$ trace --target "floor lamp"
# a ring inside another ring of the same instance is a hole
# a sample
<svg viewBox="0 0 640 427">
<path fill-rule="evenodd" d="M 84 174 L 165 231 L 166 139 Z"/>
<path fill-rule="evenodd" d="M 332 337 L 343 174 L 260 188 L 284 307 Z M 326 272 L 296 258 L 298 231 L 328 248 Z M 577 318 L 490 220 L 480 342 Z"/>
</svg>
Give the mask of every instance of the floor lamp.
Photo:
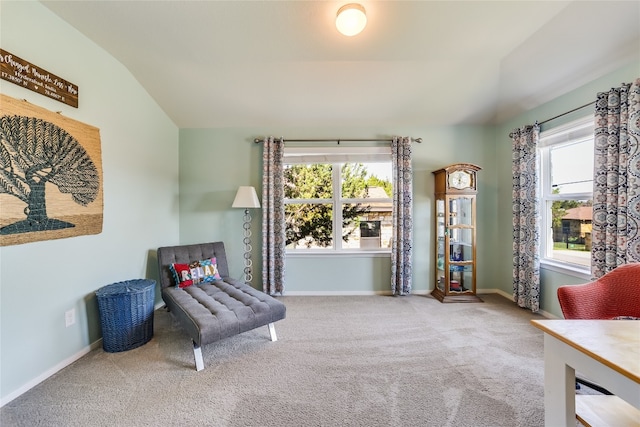
<svg viewBox="0 0 640 427">
<path fill-rule="evenodd" d="M 249 283 L 252 279 L 252 264 L 251 253 L 252 249 L 251 242 L 251 217 L 249 209 L 252 208 L 260 208 L 260 203 L 255 190 L 253 186 L 240 186 L 237 191 L 235 198 L 232 205 L 233 208 L 245 208 L 243 219 L 244 221 L 243 227 L 244 231 L 244 236 L 243 240 L 245 253 L 244 254 L 244 268 L 245 282 Z"/>
</svg>

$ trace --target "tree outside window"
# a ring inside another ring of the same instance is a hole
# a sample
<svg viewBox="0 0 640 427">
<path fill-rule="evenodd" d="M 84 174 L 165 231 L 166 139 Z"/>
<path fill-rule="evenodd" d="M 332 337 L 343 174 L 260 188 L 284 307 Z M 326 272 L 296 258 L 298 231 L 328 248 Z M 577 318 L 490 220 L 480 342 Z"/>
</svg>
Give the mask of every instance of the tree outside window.
<svg viewBox="0 0 640 427">
<path fill-rule="evenodd" d="M 342 163 L 287 164 L 284 171 L 285 189 L 285 207 L 287 248 L 291 250 L 319 249 L 324 250 L 341 250 L 377 248 L 384 247 L 383 242 L 388 245 L 389 238 L 383 239 L 381 234 L 390 234 L 390 224 L 392 184 L 389 178 L 391 169 L 391 163 L 340 162 Z M 383 176 L 379 176 L 378 170 L 384 171 Z"/>
</svg>

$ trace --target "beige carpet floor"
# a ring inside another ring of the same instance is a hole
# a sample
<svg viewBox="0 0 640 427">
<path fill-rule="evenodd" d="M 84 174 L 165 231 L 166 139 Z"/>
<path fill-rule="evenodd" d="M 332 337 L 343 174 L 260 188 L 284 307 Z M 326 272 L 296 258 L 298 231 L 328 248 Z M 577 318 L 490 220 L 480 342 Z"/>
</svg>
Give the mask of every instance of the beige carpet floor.
<svg viewBox="0 0 640 427">
<path fill-rule="evenodd" d="M 405 426 L 506 427 L 543 425 L 543 333 L 529 324 L 529 320 L 542 317 L 520 308 L 500 295 L 483 295 L 484 303 L 443 304 L 428 296 L 415 295 L 402 297 L 376 296 L 280 297 L 287 306 L 287 318 L 276 325 L 279 340 L 271 343 L 266 326 L 203 348 L 206 369 L 196 373 L 190 341 L 165 309 L 155 311 L 154 339 L 140 348 L 115 354 L 95 350 L 0 409 L 1 426 L 243 426 Z"/>
</svg>

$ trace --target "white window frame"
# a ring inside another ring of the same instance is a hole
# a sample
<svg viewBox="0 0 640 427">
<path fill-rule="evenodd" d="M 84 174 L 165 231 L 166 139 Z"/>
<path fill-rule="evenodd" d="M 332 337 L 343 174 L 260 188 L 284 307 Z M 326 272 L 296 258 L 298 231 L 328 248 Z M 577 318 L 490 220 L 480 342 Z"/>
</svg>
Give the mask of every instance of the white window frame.
<svg viewBox="0 0 640 427">
<path fill-rule="evenodd" d="M 578 264 L 565 262 L 552 258 L 548 255 L 553 248 L 553 242 L 551 210 L 546 207 L 555 200 L 593 200 L 592 192 L 576 193 L 553 194 L 551 182 L 550 148 L 584 141 L 594 138 L 594 121 L 593 116 L 587 116 L 542 132 L 540 134 L 539 150 L 540 160 L 541 212 L 541 234 L 540 257 L 541 267 L 546 269 L 589 280 L 591 276 L 590 266 L 582 266 Z"/>
<path fill-rule="evenodd" d="M 379 147 L 285 147 L 283 157 L 283 165 L 323 163 L 332 165 L 332 173 L 333 199 L 285 199 L 285 204 L 302 203 L 332 203 L 333 215 L 333 249 L 286 249 L 287 256 L 344 256 L 352 255 L 359 256 L 363 255 L 372 257 L 381 256 L 385 257 L 390 256 L 391 248 L 342 248 L 342 204 L 361 203 L 392 202 L 392 198 L 342 198 L 341 189 L 341 167 L 343 163 L 370 163 L 374 162 L 391 164 L 391 146 Z"/>
</svg>

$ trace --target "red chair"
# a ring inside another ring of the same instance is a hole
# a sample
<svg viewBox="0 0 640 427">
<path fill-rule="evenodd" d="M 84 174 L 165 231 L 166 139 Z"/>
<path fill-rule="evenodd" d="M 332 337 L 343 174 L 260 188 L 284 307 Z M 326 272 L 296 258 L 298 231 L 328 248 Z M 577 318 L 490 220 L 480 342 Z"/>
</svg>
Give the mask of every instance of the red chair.
<svg viewBox="0 0 640 427">
<path fill-rule="evenodd" d="M 565 319 L 612 319 L 618 317 L 640 317 L 640 263 L 629 263 L 618 267 L 596 280 L 588 283 L 577 285 L 566 285 L 558 288 L 557 293 L 561 309 Z"/>
<path fill-rule="evenodd" d="M 588 283 L 576 285 L 566 285 L 558 288 L 557 294 L 561 309 L 565 319 L 615 319 L 619 318 L 640 319 L 640 263 L 629 263 L 618 267 L 596 280 Z M 604 394 L 611 395 L 609 391 L 583 378 L 576 378 L 576 389 L 580 388 L 579 384 L 583 384 Z"/>
</svg>

